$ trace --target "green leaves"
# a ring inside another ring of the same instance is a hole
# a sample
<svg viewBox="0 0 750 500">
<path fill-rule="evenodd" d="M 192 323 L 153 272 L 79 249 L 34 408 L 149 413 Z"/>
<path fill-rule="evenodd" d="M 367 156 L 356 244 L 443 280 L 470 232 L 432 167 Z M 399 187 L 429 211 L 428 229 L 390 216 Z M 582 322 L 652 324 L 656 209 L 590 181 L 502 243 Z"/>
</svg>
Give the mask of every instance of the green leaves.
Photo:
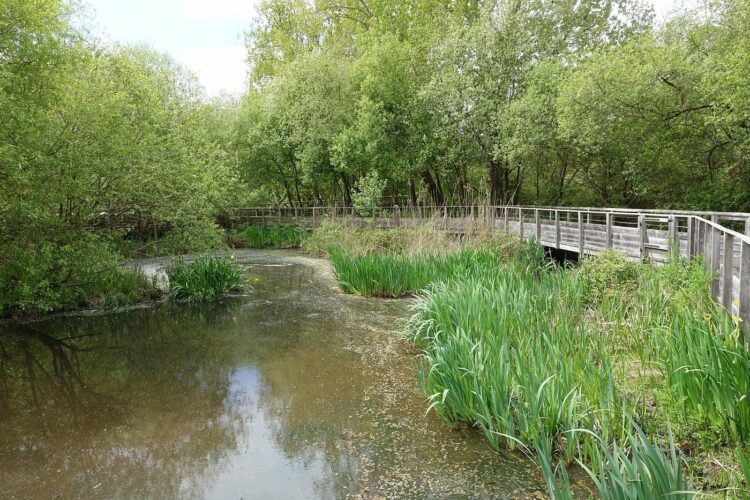
<svg viewBox="0 0 750 500">
<path fill-rule="evenodd" d="M 245 269 L 234 263 L 234 257 L 201 257 L 192 262 L 177 261 L 167 270 L 170 286 L 169 296 L 174 300 L 204 301 L 213 300 L 231 292 L 241 292 L 246 290 L 245 277 Z"/>
</svg>

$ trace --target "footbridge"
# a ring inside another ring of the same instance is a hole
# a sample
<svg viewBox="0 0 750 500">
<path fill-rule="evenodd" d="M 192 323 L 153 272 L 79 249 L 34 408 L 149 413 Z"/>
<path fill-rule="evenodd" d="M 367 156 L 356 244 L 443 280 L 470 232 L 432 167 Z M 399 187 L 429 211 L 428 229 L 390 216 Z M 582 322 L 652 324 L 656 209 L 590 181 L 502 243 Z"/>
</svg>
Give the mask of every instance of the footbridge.
<svg viewBox="0 0 750 500">
<path fill-rule="evenodd" d="M 595 255 L 607 250 L 617 250 L 632 259 L 657 263 L 664 262 L 671 254 L 691 258 L 702 256 L 707 270 L 712 274 L 711 295 L 734 315 L 742 318 L 747 326 L 750 321 L 750 213 L 618 209 L 614 208 L 515 206 L 427 206 L 403 208 L 396 206 L 377 210 L 371 217 L 362 217 L 349 207 L 258 207 L 238 209 L 232 218 L 232 223 L 255 223 L 260 225 L 299 224 L 313 228 L 327 220 L 360 226 L 373 225 L 386 228 L 411 227 L 429 222 L 445 230 L 460 233 L 483 228 L 503 231 L 527 239 L 534 239 L 544 246 L 585 255 Z"/>
</svg>

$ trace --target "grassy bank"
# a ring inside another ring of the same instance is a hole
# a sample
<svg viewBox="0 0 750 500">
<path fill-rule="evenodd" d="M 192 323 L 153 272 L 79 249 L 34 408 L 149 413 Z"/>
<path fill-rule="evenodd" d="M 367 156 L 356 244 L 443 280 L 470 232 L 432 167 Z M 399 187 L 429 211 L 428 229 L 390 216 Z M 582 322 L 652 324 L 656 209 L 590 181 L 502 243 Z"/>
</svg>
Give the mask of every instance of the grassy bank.
<svg viewBox="0 0 750 500">
<path fill-rule="evenodd" d="M 462 421 L 482 431 L 491 447 L 518 449 L 536 457 L 553 496 L 563 498 L 570 494 L 565 466 L 581 463 L 589 472 L 600 495 L 605 498 L 690 497 L 695 492 L 741 497 L 748 489 L 743 466 L 750 437 L 750 360 L 738 322 L 708 297 L 708 277 L 700 262 L 675 261 L 660 267 L 635 264 L 612 252 L 590 260 L 575 268 L 564 268 L 547 263 L 539 247 L 485 234 L 468 235 L 459 242 L 438 234 L 372 231 L 329 227 L 313 234 L 306 246 L 326 247 L 342 290 L 362 295 L 391 297 L 418 294 L 406 335 L 422 349 L 420 377 L 431 409 L 452 425 Z"/>
</svg>

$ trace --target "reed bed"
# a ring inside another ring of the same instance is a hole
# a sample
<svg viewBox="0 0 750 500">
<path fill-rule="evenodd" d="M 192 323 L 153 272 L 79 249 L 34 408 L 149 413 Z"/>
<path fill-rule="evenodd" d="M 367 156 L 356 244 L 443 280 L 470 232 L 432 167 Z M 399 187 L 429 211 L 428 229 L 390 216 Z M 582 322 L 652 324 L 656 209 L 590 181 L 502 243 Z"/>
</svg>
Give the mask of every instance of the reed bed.
<svg viewBox="0 0 750 500">
<path fill-rule="evenodd" d="M 598 494 L 605 498 L 688 498 L 701 489 L 748 492 L 747 476 L 736 472 L 717 479 L 693 476 L 693 466 L 726 449 L 748 450 L 750 435 L 750 357 L 738 322 L 708 296 L 709 280 L 701 261 L 676 260 L 659 267 L 637 264 L 611 253 L 586 261 L 578 269 L 549 265 L 541 248 L 531 243 L 506 247 L 483 240 L 481 244 L 463 242 L 446 252 L 408 252 L 392 244 L 388 250 L 353 251 L 341 245 L 328 250 L 339 284 L 345 291 L 368 296 L 396 297 L 417 294 L 405 335 L 422 349 L 419 377 L 427 395 L 429 408 L 451 425 L 462 421 L 480 430 L 493 448 L 519 449 L 536 457 L 552 497 L 565 498 L 572 496 L 566 466 L 580 463 L 589 473 Z M 729 470 L 746 472 L 747 455 L 731 452 Z"/>
<path fill-rule="evenodd" d="M 478 268 L 496 266 L 499 261 L 498 253 L 487 250 L 467 250 L 453 254 L 408 256 L 392 253 L 375 253 L 360 255 L 350 253 L 338 247 L 330 250 L 329 254 L 337 281 L 344 291 L 359 295 L 373 297 L 389 297 L 394 298 L 416 293 L 426 287 L 438 277 L 447 278 L 472 271 Z"/>
<path fill-rule="evenodd" d="M 177 261 L 167 270 L 170 286 L 169 297 L 174 300 L 204 301 L 213 300 L 223 295 L 233 292 L 241 292 L 246 289 L 245 280 L 245 269 L 234 263 L 233 257 L 201 257 L 192 262 Z"/>
</svg>

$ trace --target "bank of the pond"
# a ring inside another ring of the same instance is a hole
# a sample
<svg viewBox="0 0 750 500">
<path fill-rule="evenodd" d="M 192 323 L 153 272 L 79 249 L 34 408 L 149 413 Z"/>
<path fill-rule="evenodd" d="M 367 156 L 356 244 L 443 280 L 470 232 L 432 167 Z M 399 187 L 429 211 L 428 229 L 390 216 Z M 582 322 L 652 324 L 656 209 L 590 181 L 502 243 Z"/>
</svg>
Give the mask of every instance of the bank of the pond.
<svg viewBox="0 0 750 500">
<path fill-rule="evenodd" d="M 561 498 L 570 496 L 566 466 L 579 463 L 590 470 L 600 496 L 607 498 L 686 497 L 701 494 L 740 496 L 748 493 L 747 445 L 750 434 L 750 359 L 739 324 L 708 296 L 709 278 L 700 262 L 674 261 L 659 267 L 635 264 L 612 252 L 590 260 L 576 268 L 556 266 L 546 261 L 540 247 L 495 235 L 465 235 L 460 242 L 424 227 L 419 236 L 401 231 L 364 230 L 330 226 L 314 232 L 306 246 L 327 251 L 342 290 L 362 295 L 390 297 L 417 294 L 416 304 L 405 333 L 422 351 L 419 377 L 432 409 L 452 426 L 461 421 L 477 428 L 494 449 L 521 449 L 536 456 L 552 495 Z"/>
<path fill-rule="evenodd" d="M 544 483 L 535 466 L 518 453 L 493 453 L 475 431 L 459 426 L 449 430 L 434 413 L 425 415 L 422 392 L 414 376 L 413 348 L 399 333 L 409 316 L 409 301 L 370 300 L 339 292 L 328 262 L 291 251 L 239 251 L 235 254 L 254 290 L 250 295 L 207 302 L 171 303 L 114 313 L 46 318 L 32 324 L 0 324 L 0 380 L 4 404 L 0 406 L 0 496 L 14 498 L 80 497 L 246 497 L 323 498 L 362 497 L 543 497 Z M 168 265 L 168 261 L 155 261 L 153 268 Z"/>
</svg>

